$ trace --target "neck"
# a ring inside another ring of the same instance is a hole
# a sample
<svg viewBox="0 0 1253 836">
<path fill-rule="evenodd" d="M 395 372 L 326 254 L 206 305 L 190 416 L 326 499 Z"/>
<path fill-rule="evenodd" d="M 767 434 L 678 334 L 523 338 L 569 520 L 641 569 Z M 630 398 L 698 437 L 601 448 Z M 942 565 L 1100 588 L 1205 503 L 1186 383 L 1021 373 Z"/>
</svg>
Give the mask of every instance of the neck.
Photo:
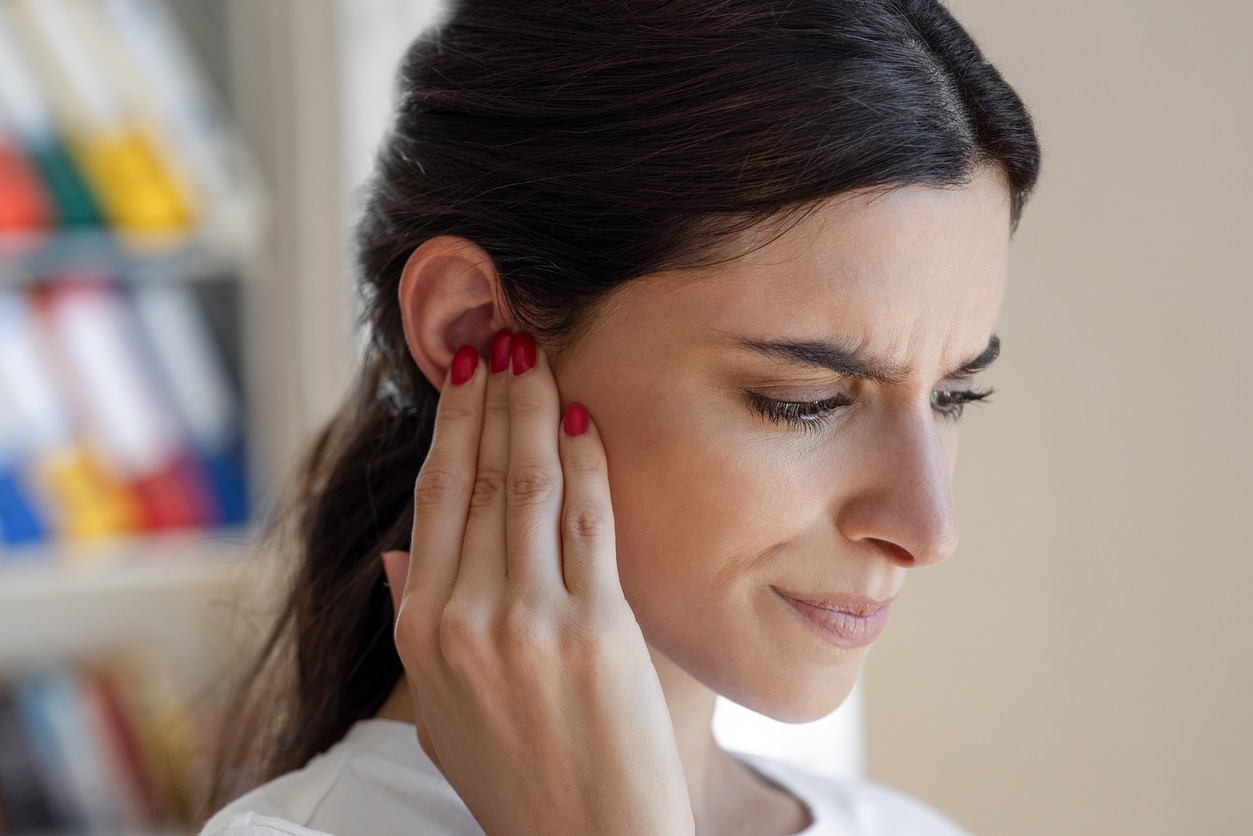
<svg viewBox="0 0 1253 836">
<path fill-rule="evenodd" d="M 720 799 L 719 789 L 725 786 L 729 756 L 717 746 L 712 733 L 712 721 L 716 695 L 667 657 L 650 648 L 653 663 L 658 675 L 667 704 L 699 834 L 703 831 Z"/>
</svg>

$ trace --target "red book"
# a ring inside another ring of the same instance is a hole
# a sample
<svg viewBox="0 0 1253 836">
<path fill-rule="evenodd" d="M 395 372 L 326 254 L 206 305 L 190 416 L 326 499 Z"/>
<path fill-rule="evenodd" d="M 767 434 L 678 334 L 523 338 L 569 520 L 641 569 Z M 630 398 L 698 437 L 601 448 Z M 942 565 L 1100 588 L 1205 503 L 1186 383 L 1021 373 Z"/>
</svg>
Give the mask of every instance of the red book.
<svg viewBox="0 0 1253 836">
<path fill-rule="evenodd" d="M 106 671 L 84 672 L 84 689 L 87 694 L 102 749 L 112 766 L 115 782 L 137 812 L 143 825 L 154 828 L 170 823 L 168 806 L 151 771 L 149 756 L 146 752 L 135 719 L 130 715 L 125 698 L 117 682 Z"/>
<path fill-rule="evenodd" d="M 20 236 L 24 238 L 44 231 L 52 224 L 53 212 L 49 199 L 38 176 L 20 145 L 10 136 L 0 131 L 0 236 Z"/>
<path fill-rule="evenodd" d="M 193 527 L 206 522 L 206 508 L 212 505 L 213 499 L 207 492 L 202 473 L 197 463 L 185 455 L 180 455 L 160 469 L 144 474 L 130 484 L 139 501 L 143 516 L 143 528 L 154 530 Z"/>
</svg>

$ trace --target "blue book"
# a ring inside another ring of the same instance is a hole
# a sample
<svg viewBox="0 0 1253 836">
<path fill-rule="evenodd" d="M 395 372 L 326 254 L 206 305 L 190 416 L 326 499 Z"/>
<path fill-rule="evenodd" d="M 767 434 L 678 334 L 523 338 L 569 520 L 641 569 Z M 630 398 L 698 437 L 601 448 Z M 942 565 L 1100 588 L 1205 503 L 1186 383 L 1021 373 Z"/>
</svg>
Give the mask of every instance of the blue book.
<svg viewBox="0 0 1253 836">
<path fill-rule="evenodd" d="M 55 669 L 25 680 L 17 689 L 17 701 L 40 751 L 43 768 L 53 775 L 63 797 L 57 802 L 66 812 L 72 824 L 84 825 L 90 832 L 124 832 L 131 823 L 115 801 L 116 787 L 107 772 L 107 764 L 99 748 L 98 733 L 83 701 L 79 675 L 68 669 Z"/>
<path fill-rule="evenodd" d="M 221 357 L 190 288 L 178 283 L 143 283 L 132 288 L 132 296 L 137 314 L 175 411 L 191 442 L 205 475 L 212 486 L 216 508 L 214 522 L 220 525 L 239 525 L 249 518 L 249 504 L 245 473 L 241 410 Z"/>
<path fill-rule="evenodd" d="M 60 819 L 40 770 L 29 732 L 12 692 L 0 687 L 0 806 L 5 812 L 9 827 L 16 833 L 53 831 L 68 823 Z"/>
</svg>

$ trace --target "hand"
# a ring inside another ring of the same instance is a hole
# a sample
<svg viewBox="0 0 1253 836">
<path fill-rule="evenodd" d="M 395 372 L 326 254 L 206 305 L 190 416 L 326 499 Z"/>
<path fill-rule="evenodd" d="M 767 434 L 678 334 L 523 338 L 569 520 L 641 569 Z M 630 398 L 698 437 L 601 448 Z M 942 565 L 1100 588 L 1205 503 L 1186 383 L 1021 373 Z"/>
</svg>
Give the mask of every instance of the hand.
<svg viewBox="0 0 1253 836">
<path fill-rule="evenodd" d="M 411 555 L 387 553 L 384 563 L 397 612 L 395 636 L 420 728 L 425 727 L 429 753 L 488 835 L 693 834 L 690 803 L 666 704 L 639 627 L 623 595 L 617 573 L 614 530 L 604 450 L 594 423 L 577 435 L 583 407 L 572 403 L 562 427 L 558 392 L 546 358 L 528 335 L 501 334 L 493 347 L 492 372 L 467 348 L 458 353 L 441 394 L 431 451 L 416 480 Z"/>
</svg>

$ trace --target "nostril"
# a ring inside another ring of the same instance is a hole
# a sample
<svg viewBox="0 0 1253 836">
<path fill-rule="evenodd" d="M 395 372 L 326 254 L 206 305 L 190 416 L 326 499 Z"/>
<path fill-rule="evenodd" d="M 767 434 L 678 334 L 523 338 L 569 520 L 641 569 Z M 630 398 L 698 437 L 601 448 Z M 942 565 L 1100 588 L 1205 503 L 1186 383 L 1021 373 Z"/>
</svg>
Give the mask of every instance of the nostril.
<svg viewBox="0 0 1253 836">
<path fill-rule="evenodd" d="M 893 561 L 905 566 L 911 566 L 920 563 L 910 551 L 903 547 L 895 543 L 882 539 L 874 538 L 873 541 L 880 550 Z"/>
</svg>

